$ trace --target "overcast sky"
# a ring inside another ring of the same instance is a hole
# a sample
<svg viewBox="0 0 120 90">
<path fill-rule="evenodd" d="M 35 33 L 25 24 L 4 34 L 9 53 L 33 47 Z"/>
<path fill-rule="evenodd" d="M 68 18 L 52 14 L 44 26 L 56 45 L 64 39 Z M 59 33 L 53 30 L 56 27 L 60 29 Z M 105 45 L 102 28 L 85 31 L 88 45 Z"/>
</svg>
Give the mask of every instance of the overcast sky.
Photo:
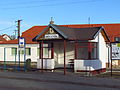
<svg viewBox="0 0 120 90">
<path fill-rule="evenodd" d="M 0 0 L 0 34 L 5 34 L 3 33 L 10 34 L 15 34 L 13 33 L 16 28 L 15 23 L 16 25 L 15 21 L 19 19 L 22 19 L 21 26 L 21 32 L 22 32 L 32 27 L 32 26 L 41 25 L 48 25 L 50 20 L 50 17 L 53 17 L 55 24 L 88 24 L 88 19 L 90 16 L 90 23 L 96 24 L 105 23 L 120 23 L 120 0 Z"/>
</svg>

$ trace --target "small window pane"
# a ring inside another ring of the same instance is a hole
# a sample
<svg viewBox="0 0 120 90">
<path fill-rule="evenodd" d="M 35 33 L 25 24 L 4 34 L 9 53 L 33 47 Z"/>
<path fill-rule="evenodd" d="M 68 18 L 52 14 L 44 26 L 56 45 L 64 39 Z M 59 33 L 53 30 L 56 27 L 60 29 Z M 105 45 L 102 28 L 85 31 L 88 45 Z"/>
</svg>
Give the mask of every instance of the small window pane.
<svg viewBox="0 0 120 90">
<path fill-rule="evenodd" d="M 30 48 L 26 48 L 26 55 L 31 55 L 31 49 Z"/>
<path fill-rule="evenodd" d="M 43 58 L 51 58 L 51 49 L 49 48 L 43 48 L 43 56 L 44 54 Z"/>
<path fill-rule="evenodd" d="M 39 55 L 43 54 L 42 58 L 46 58 L 47 60 L 48 58 L 50 59 L 53 58 L 53 50 L 52 50 L 53 45 L 52 44 L 45 44 L 43 45 L 43 53 L 41 52 L 41 54 L 40 54 L 40 49 L 39 48 L 37 48 L 37 55 L 39 56 Z M 42 51 L 42 50 L 41 51 Z"/>
<path fill-rule="evenodd" d="M 115 38 L 115 42 L 120 42 L 120 37 L 115 37 L 114 40 Z"/>
<path fill-rule="evenodd" d="M 24 55 L 22 54 L 24 54 L 24 50 L 20 50 L 20 54 Z"/>
<path fill-rule="evenodd" d="M 30 48 L 26 48 L 26 55 L 31 55 L 31 49 Z M 21 49 L 20 54 L 24 55 L 24 50 L 22 50 Z"/>
<path fill-rule="evenodd" d="M 97 49 L 96 51 L 97 48 L 92 48 L 91 57 L 93 59 L 97 58 L 97 52 L 96 54 Z"/>
<path fill-rule="evenodd" d="M 88 48 L 78 48 L 77 54 L 77 58 L 80 59 L 88 59 Z"/>
<path fill-rule="evenodd" d="M 37 56 L 41 55 L 40 54 L 40 50 L 41 49 L 37 48 Z"/>
<path fill-rule="evenodd" d="M 97 59 L 98 58 L 98 55 L 97 55 L 98 54 L 97 45 L 99 45 L 97 43 L 91 43 L 91 50 L 90 50 L 89 43 L 80 43 L 78 44 L 78 49 L 77 49 L 77 59 Z M 90 51 L 89 51 L 90 50 Z"/>
<path fill-rule="evenodd" d="M 12 48 L 12 55 L 16 55 L 17 53 L 17 48 Z"/>
</svg>

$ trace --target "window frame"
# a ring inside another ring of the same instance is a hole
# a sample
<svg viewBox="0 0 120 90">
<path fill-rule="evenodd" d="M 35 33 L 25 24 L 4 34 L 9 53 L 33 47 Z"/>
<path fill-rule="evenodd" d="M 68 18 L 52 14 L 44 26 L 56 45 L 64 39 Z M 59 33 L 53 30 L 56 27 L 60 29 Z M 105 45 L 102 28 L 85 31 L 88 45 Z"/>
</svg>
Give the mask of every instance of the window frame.
<svg viewBox="0 0 120 90">
<path fill-rule="evenodd" d="M 76 54 L 75 58 L 76 57 L 75 59 L 79 59 L 90 60 L 97 60 L 98 58 L 98 42 L 84 42 L 80 43 L 77 44 Z M 79 54 L 78 51 L 80 48 L 87 48 L 87 53 L 86 51 L 87 55 L 87 58 L 83 58 L 85 57 L 81 58 L 81 57 L 77 55 Z M 85 46 L 80 45 L 82 46 L 78 45 L 79 44 L 80 44 L 84 43 L 88 44 Z M 95 53 L 93 54 L 97 53 L 96 54 L 95 59 L 93 56 L 92 58 L 92 53 Z M 95 47 L 95 52 L 92 52 L 92 51 Z M 92 44 L 95 44 L 95 46 L 92 46 Z"/>
<path fill-rule="evenodd" d="M 26 52 L 26 55 L 30 56 L 31 54 L 31 49 L 32 48 L 29 47 L 25 48 Z M 27 48 L 29 50 L 29 54 L 27 54 Z"/>
<path fill-rule="evenodd" d="M 116 42 L 120 42 L 120 37 L 114 37 L 114 41 Z"/>
<path fill-rule="evenodd" d="M 48 45 L 44 46 L 46 43 L 44 43 L 43 46 L 43 50 L 46 49 L 48 49 L 48 57 L 44 57 L 44 56 L 43 54 L 43 59 L 53 59 L 54 58 L 54 54 L 53 43 L 48 43 Z M 42 49 L 41 51 L 42 48 L 42 46 L 39 51 L 39 56 L 40 54 L 41 55 L 41 53 Z M 41 60 L 41 58 L 42 57 L 40 55 L 40 58 Z M 43 53 L 44 55 L 44 50 Z M 49 54 L 49 52 L 50 52 L 50 53 Z"/>
<path fill-rule="evenodd" d="M 26 56 L 31 56 L 31 48 L 30 47 L 26 47 L 25 50 L 28 49 L 29 49 L 29 53 L 28 55 L 26 50 Z M 24 55 L 24 50 L 21 50 L 20 53 L 20 55 Z"/>
<path fill-rule="evenodd" d="M 11 55 L 13 56 L 18 54 L 17 49 L 16 47 L 12 47 L 11 50 Z M 15 49 L 15 53 L 13 53 L 13 49 Z"/>
</svg>

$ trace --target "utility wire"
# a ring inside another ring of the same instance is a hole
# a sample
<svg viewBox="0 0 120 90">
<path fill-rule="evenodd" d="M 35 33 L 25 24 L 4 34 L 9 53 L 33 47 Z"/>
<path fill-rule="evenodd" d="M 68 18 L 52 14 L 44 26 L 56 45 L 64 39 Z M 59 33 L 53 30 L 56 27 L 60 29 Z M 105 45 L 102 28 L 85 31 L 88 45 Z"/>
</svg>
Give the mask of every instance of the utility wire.
<svg viewBox="0 0 120 90">
<path fill-rule="evenodd" d="M 71 5 L 83 3 L 91 3 L 101 1 L 105 1 L 103 0 L 86 0 L 82 1 L 78 1 L 66 2 L 62 2 L 61 4 L 61 2 L 49 4 L 41 4 L 37 3 L 40 5 L 32 5 L 26 6 L 26 4 L 24 4 L 25 6 L 12 7 L 6 8 L 2 8 L 5 9 L 15 9 L 28 8 L 32 8 L 46 6 L 58 6 Z M 33 2 L 32 4 L 34 4 Z M 49 2 L 49 1 L 48 0 L 48 2 Z M 28 1 L 28 3 L 29 3 L 29 2 Z M 30 4 L 31 4 L 31 3 L 30 2 Z"/>
<path fill-rule="evenodd" d="M 13 6 L 18 5 L 16 6 L 20 5 L 33 4 L 37 4 L 35 3 L 39 4 L 37 3 L 43 3 L 57 1 L 55 0 L 51 0 L 53 1 L 47 0 L 35 0 L 33 1 L 28 1 L 20 2 L 16 2 L 10 3 L 12 2 L 8 3 L 4 3 L 0 4 L 0 6 L 9 5 L 7 6 L 12 6 L 15 5 Z"/>
<path fill-rule="evenodd" d="M 16 25 L 12 25 L 12 26 L 2 29 L 0 29 L 0 31 L 4 31 L 13 27 L 13 26 L 17 26 Z"/>
</svg>

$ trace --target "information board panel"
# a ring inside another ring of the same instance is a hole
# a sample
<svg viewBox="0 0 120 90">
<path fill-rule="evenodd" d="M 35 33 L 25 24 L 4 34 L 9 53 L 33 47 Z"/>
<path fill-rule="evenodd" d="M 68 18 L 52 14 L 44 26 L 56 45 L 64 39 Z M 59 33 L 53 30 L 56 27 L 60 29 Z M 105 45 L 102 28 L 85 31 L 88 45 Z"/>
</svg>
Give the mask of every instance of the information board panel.
<svg viewBox="0 0 120 90">
<path fill-rule="evenodd" d="M 120 43 L 111 43 L 112 55 L 112 60 L 120 60 Z"/>
<path fill-rule="evenodd" d="M 20 37 L 19 40 L 19 46 L 20 48 L 24 48 L 25 46 L 25 38 L 24 37 Z"/>
</svg>

